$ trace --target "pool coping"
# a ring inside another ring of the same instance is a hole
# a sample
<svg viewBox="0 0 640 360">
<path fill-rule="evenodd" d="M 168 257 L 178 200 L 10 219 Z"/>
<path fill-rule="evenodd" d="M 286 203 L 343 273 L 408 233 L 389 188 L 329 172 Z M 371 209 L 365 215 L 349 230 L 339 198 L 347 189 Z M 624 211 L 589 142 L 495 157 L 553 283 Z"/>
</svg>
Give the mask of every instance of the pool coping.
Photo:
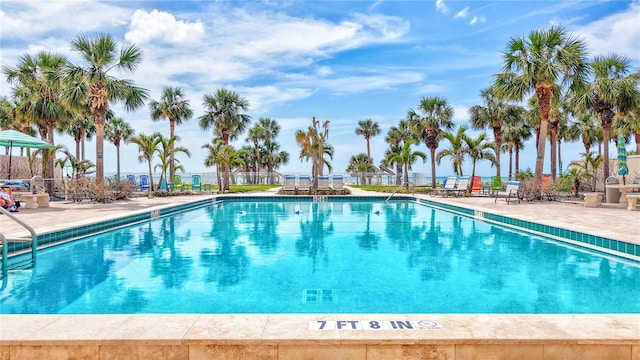
<svg viewBox="0 0 640 360">
<path fill-rule="evenodd" d="M 118 315 L 6 315 L 0 315 L 0 358 L 26 358 L 48 354 L 88 354 L 85 358 L 134 358 L 148 351 L 168 357 L 188 359 L 200 359 L 211 353 L 228 359 L 257 357 L 272 359 L 293 359 L 312 354 L 331 358 L 337 354 L 354 359 L 380 358 L 422 358 L 425 351 L 452 359 L 461 359 L 470 354 L 501 354 L 537 359 L 580 357 L 591 354 L 592 358 L 615 357 L 628 360 L 640 358 L 640 314 L 338 314 L 152 314 Z M 97 223 L 107 223 L 93 227 L 97 232 L 110 230 L 107 225 L 117 227 L 215 202 L 222 198 L 254 198 L 250 195 L 242 196 L 218 195 L 178 205 L 154 207 L 133 212 L 124 216 L 115 216 L 99 219 Z M 357 329 L 311 330 L 308 323 L 315 321 L 394 321 L 437 321 L 444 328 L 440 330 L 361 330 Z M 463 211 L 466 216 L 479 217 L 476 211 L 432 199 L 402 197 L 417 202 L 425 201 L 439 207 L 444 203 L 453 212 Z M 485 212 L 479 219 L 491 221 Z M 131 219 L 127 224 L 120 223 L 122 218 Z M 357 200 L 360 196 L 348 196 L 348 200 Z M 255 196 L 257 200 L 266 196 Z"/>
</svg>

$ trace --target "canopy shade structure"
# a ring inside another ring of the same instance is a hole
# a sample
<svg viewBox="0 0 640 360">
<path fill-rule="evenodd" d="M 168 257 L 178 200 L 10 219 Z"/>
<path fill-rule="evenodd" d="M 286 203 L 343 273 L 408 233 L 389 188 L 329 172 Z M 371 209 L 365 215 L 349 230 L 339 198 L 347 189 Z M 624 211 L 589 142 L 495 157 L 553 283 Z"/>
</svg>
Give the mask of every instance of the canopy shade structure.
<svg viewBox="0 0 640 360">
<path fill-rule="evenodd" d="M 8 179 L 11 179 L 11 158 L 12 154 L 11 150 L 13 147 L 24 148 L 34 148 L 39 149 L 50 148 L 54 148 L 55 146 L 39 139 L 15 130 L 0 130 L 0 146 L 9 147 L 9 154 Z"/>
</svg>

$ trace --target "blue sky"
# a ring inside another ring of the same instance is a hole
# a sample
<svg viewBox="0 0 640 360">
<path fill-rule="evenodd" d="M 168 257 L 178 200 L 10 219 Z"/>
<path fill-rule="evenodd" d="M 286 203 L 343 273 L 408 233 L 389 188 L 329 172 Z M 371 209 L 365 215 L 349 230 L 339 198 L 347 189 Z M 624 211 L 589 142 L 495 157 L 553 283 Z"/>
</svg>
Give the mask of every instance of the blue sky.
<svg viewBox="0 0 640 360">
<path fill-rule="evenodd" d="M 386 144 L 383 136 L 426 96 L 444 97 L 455 110 L 455 126 L 468 124 L 468 108 L 481 103 L 480 90 L 490 85 L 494 74 L 500 72 L 502 51 L 511 37 L 520 37 L 538 28 L 560 25 L 586 40 L 591 56 L 615 53 L 630 57 L 636 69 L 640 64 L 640 1 L 628 1 L 296 1 L 1 1 L 0 6 L 0 65 L 16 65 L 21 55 L 46 50 L 66 55 L 75 63 L 69 42 L 79 34 L 101 32 L 112 34 L 120 43 L 134 43 L 144 51 L 144 60 L 139 70 L 132 75 L 120 75 L 149 90 L 150 98 L 159 100 L 162 86 L 182 87 L 194 111 L 194 117 L 176 128 L 182 145 L 190 149 L 192 157 L 179 156 L 187 172 L 214 171 L 204 167 L 201 146 L 211 141 L 212 133 L 199 129 L 198 117 L 203 114 L 202 96 L 222 88 L 235 91 L 249 100 L 251 118 L 270 117 L 283 126 L 278 141 L 290 155 L 290 162 L 280 169 L 284 172 L 310 172 L 311 163 L 299 161 L 294 132 L 309 126 L 312 117 L 331 121 L 329 142 L 335 147 L 334 172 L 343 173 L 351 156 L 366 151 L 365 138 L 354 134 L 358 121 L 369 118 L 379 123 L 383 133 L 372 139 L 372 156 L 376 164 L 382 159 Z M 152 122 L 147 106 L 129 114 L 119 104 L 111 108 L 133 126 L 137 133 L 169 132 L 168 121 Z M 142 172 L 136 145 L 123 145 L 121 149 L 122 172 Z M 114 172 L 116 167 L 115 146 L 105 142 L 105 172 Z M 580 143 L 562 145 L 564 165 L 584 151 Z M 521 168 L 534 167 L 534 145 L 532 140 L 521 154 Z M 413 172 L 430 173 L 430 160 L 414 164 Z M 452 173 L 450 162 L 444 160 L 437 170 L 439 177 Z M 74 149 L 73 138 L 56 134 L 57 142 Z M 479 163 L 478 173 L 488 177 L 496 172 L 486 164 Z M 87 142 L 87 159 L 95 161 L 95 143 Z M 1 79 L 0 95 L 10 95 L 11 88 Z M 507 158 L 505 154 L 502 167 L 503 176 L 507 175 Z M 417 149 L 429 153 L 423 143 Z M 471 165 L 467 163 L 464 168 L 469 174 Z"/>
</svg>

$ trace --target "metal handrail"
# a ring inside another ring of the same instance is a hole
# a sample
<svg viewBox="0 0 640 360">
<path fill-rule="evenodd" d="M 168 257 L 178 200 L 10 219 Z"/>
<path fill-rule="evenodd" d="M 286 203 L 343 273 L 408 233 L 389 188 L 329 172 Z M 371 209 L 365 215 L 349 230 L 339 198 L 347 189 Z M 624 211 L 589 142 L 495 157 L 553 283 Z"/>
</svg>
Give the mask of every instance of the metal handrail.
<svg viewBox="0 0 640 360">
<path fill-rule="evenodd" d="M 412 185 L 412 195 L 415 195 L 415 184 L 409 181 L 410 182 L 403 181 L 392 193 L 392 194 L 388 196 L 385 200 L 385 202 L 386 202 L 391 199 L 392 196 L 396 194 L 399 189 L 406 185 Z"/>
<path fill-rule="evenodd" d="M 0 208 L 0 213 L 4 214 L 10 219 L 16 222 L 30 232 L 31 236 L 31 244 L 33 267 L 36 263 L 37 245 L 37 238 L 35 230 L 30 226 L 23 221 L 12 214 L 12 213 L 1 207 Z M 2 273 L 5 277 L 7 270 L 8 248 L 7 244 L 10 242 L 4 235 L 0 233 L 2 240 L 2 251 L 3 255 L 2 264 Z"/>
</svg>

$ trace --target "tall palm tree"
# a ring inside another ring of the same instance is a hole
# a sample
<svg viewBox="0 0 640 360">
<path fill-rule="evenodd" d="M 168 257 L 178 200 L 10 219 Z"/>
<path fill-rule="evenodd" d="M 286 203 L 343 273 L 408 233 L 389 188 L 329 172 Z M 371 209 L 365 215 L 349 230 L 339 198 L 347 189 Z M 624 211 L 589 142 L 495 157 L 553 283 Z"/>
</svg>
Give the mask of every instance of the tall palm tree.
<svg viewBox="0 0 640 360">
<path fill-rule="evenodd" d="M 460 126 L 455 135 L 448 132 L 442 132 L 441 137 L 449 141 L 450 147 L 440 151 L 436 154 L 436 158 L 438 165 L 441 163 L 442 158 L 447 157 L 451 158 L 452 167 L 455 174 L 459 176 L 463 175 L 462 165 L 467 152 L 466 144 L 464 140 L 466 136 L 465 132 L 469 129 L 465 126 Z"/>
<path fill-rule="evenodd" d="M 139 152 L 142 153 L 138 156 L 138 160 L 141 164 L 146 161 L 148 164 L 148 171 L 150 184 L 149 193 L 149 197 L 154 190 L 154 186 L 152 166 L 154 155 L 157 151 L 158 146 L 161 142 L 162 136 L 160 133 L 156 132 L 151 135 L 145 135 L 144 133 L 140 133 L 138 136 L 132 137 L 128 140 L 132 143 L 138 145 Z"/>
<path fill-rule="evenodd" d="M 471 179 L 475 178 L 476 163 L 480 160 L 489 160 L 493 165 L 497 165 L 497 158 L 496 154 L 500 152 L 496 150 L 497 146 L 490 142 L 486 141 L 486 133 L 480 133 L 475 139 L 465 135 L 462 137 L 465 144 L 466 153 L 471 157 L 472 165 Z M 466 190 L 470 193 L 472 189 L 471 186 Z"/>
<path fill-rule="evenodd" d="M 414 162 L 420 157 L 425 163 L 427 155 L 420 151 L 412 151 L 411 147 L 417 142 L 410 140 L 403 144 L 402 148 L 396 149 L 400 151 L 393 151 L 387 154 L 389 161 L 393 163 L 400 163 L 403 167 L 404 179 L 404 183 L 407 190 L 409 187 L 409 183 L 408 174 L 411 169 Z"/>
<path fill-rule="evenodd" d="M 414 140 L 419 143 L 419 138 L 415 134 L 411 126 L 411 122 L 408 120 L 400 120 L 397 126 L 392 126 L 389 130 L 386 137 L 385 136 L 385 141 L 392 147 L 401 147 L 406 141 L 410 140 Z M 402 181 L 402 167 L 400 164 L 396 164 L 396 185 L 400 185 Z"/>
<path fill-rule="evenodd" d="M 106 138 L 115 145 L 116 149 L 117 167 L 117 173 L 120 177 L 120 147 L 121 141 L 127 142 L 133 136 L 135 132 L 131 126 L 120 117 L 115 117 L 106 122 L 104 130 Z"/>
<path fill-rule="evenodd" d="M 628 58 L 615 54 L 604 56 L 598 56 L 589 64 L 594 74 L 593 81 L 578 94 L 576 102 L 580 111 L 592 111 L 600 117 L 601 125 L 603 131 L 604 159 L 603 170 L 605 178 L 609 176 L 609 145 L 613 120 L 616 115 L 624 116 L 634 109 L 640 100 L 638 85 L 640 78 L 636 75 L 629 76 L 631 69 L 631 63 Z"/>
<path fill-rule="evenodd" d="M 199 117 L 199 121 L 200 126 L 204 131 L 213 128 L 214 135 L 221 139 L 224 145 L 229 145 L 231 141 L 236 140 L 245 130 L 250 122 L 250 116 L 242 112 L 249 110 L 249 101 L 235 92 L 224 89 L 218 89 L 215 94 L 205 94 L 203 97 L 203 105 L 205 109 L 205 114 Z M 222 165 L 225 166 L 222 191 L 229 190 L 229 182 L 230 170 L 228 167 L 228 161 Z"/>
<path fill-rule="evenodd" d="M 503 73 L 497 75 L 495 83 L 496 90 L 499 95 L 509 100 L 522 101 L 529 93 L 534 92 L 539 105 L 540 129 L 540 135 L 538 140 L 535 170 L 535 183 L 541 184 L 543 171 L 547 129 L 550 116 L 550 101 L 555 95 L 554 91 L 558 83 L 567 84 L 572 91 L 578 90 L 583 85 L 588 69 L 586 62 L 586 44 L 576 36 L 570 35 L 563 29 L 555 25 L 547 29 L 533 30 L 527 37 L 513 38 L 509 41 L 503 55 Z"/>
<path fill-rule="evenodd" d="M 61 78 L 67 60 L 64 56 L 42 51 L 33 56 L 26 54 L 21 57 L 18 65 L 14 67 L 6 66 L 2 68 L 8 82 L 14 85 L 14 97 L 17 101 L 17 112 L 23 115 L 39 127 L 41 138 L 51 144 L 55 144 L 54 139 L 54 130 L 60 121 L 69 116 L 70 112 L 63 99 L 63 85 Z M 50 156 L 43 173 L 45 178 L 53 178 L 54 172 L 54 157 Z M 49 181 L 46 186 L 49 193 L 53 192 L 53 182 Z"/>
<path fill-rule="evenodd" d="M 115 70 L 121 70 L 129 74 L 135 71 L 142 61 L 142 52 L 136 45 L 127 45 L 119 47 L 110 34 L 96 34 L 94 35 L 80 35 L 71 42 L 72 48 L 81 58 L 81 65 L 70 65 L 67 70 L 67 101 L 75 108 L 82 109 L 88 102 L 90 106 L 90 112 L 96 127 L 96 183 L 100 185 L 104 183 L 104 127 L 110 102 L 117 101 L 123 101 L 125 110 L 130 111 L 143 106 L 148 94 L 148 90 L 135 86 L 131 80 L 119 79 L 111 73 Z"/>
<path fill-rule="evenodd" d="M 472 128 L 476 130 L 483 130 L 489 127 L 493 132 L 494 143 L 496 146 L 496 175 L 501 176 L 500 150 L 503 142 L 501 133 L 502 129 L 509 117 L 517 117 L 523 109 L 522 107 L 510 104 L 496 95 L 496 90 L 492 87 L 481 90 L 481 96 L 485 105 L 477 105 L 473 106 L 469 109 L 470 121 Z"/>
<path fill-rule="evenodd" d="M 184 121 L 188 120 L 193 116 L 193 112 L 190 106 L 190 101 L 184 97 L 182 88 L 166 86 L 162 90 L 161 99 L 158 101 L 152 99 L 149 103 L 152 121 L 157 121 L 161 119 L 168 119 L 170 128 L 169 138 L 175 137 L 175 125 L 180 125 Z M 173 154 L 169 160 L 169 179 L 173 179 L 175 172 L 175 160 Z"/>
<path fill-rule="evenodd" d="M 451 130 L 454 124 L 452 120 L 453 114 L 453 108 L 447 104 L 446 99 L 437 97 L 425 97 L 421 99 L 418 109 L 420 113 L 410 110 L 407 117 L 410 119 L 417 134 L 424 142 L 430 152 L 431 161 L 432 188 L 435 189 L 436 185 L 436 163 L 435 152 L 439 144 L 441 132 Z"/>
<path fill-rule="evenodd" d="M 371 137 L 378 135 L 381 131 L 379 124 L 371 119 L 367 119 L 358 121 L 358 126 L 355 130 L 356 135 L 363 135 L 366 141 L 367 147 L 367 156 L 370 163 L 372 163 L 370 147 L 370 141 Z"/>
</svg>

